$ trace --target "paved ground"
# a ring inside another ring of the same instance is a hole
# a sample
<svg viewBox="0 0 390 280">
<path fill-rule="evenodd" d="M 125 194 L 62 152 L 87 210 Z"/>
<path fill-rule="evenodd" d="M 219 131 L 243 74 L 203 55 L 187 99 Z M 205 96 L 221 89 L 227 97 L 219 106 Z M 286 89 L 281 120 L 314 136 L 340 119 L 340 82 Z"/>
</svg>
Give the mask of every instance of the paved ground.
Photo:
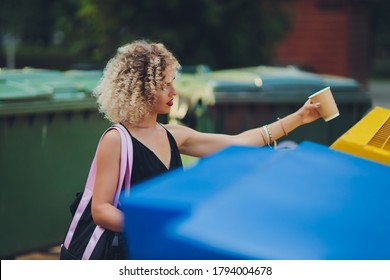
<svg viewBox="0 0 390 280">
<path fill-rule="evenodd" d="M 19 260 L 59 260 L 60 246 L 56 246 L 51 248 L 43 252 L 34 252 L 18 256 L 14 259 Z"/>
</svg>

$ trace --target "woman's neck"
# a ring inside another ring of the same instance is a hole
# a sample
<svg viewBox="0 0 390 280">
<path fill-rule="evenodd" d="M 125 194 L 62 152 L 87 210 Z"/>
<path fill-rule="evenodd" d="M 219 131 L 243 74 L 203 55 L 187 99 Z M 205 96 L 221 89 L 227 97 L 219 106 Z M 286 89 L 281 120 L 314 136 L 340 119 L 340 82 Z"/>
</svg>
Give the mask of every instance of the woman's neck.
<svg viewBox="0 0 390 280">
<path fill-rule="evenodd" d="M 150 117 L 146 117 L 136 123 L 129 123 L 125 122 L 126 127 L 130 128 L 139 129 L 151 129 L 156 128 L 157 124 L 157 116 L 153 117 L 152 116 Z"/>
</svg>

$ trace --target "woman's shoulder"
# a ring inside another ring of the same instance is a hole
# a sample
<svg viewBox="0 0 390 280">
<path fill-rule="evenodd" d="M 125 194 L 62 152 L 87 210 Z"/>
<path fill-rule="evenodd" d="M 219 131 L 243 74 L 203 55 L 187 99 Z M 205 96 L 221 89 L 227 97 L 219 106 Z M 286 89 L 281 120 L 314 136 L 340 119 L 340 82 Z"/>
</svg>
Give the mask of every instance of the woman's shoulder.
<svg viewBox="0 0 390 280">
<path fill-rule="evenodd" d="M 165 127 L 172 135 L 175 139 L 179 147 L 183 143 L 195 133 L 197 133 L 196 131 L 191 128 L 182 125 L 176 124 L 169 124 L 165 125 Z"/>
<path fill-rule="evenodd" d="M 100 163 L 105 162 L 117 162 L 120 156 L 121 142 L 121 138 L 119 132 L 115 129 L 111 129 L 104 134 L 98 146 L 97 150 L 98 160 Z"/>
<path fill-rule="evenodd" d="M 103 142 L 107 145 L 120 145 L 121 137 L 119 131 L 117 131 L 117 129 L 112 129 L 108 130 L 104 135 L 102 139 L 102 143 Z"/>
<path fill-rule="evenodd" d="M 167 124 L 163 126 L 173 135 L 184 134 L 191 133 L 189 132 L 194 131 L 190 128 L 182 125 L 176 124 Z"/>
</svg>

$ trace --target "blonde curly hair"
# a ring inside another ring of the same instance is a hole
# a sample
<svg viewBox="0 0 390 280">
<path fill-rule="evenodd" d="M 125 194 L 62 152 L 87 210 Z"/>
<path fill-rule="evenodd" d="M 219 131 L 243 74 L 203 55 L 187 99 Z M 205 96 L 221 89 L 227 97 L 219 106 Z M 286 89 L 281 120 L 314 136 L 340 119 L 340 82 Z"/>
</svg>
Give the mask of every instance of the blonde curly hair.
<svg viewBox="0 0 390 280">
<path fill-rule="evenodd" d="M 93 92 L 93 96 L 97 98 L 99 109 L 109 121 L 113 123 L 126 122 L 135 124 L 146 115 L 149 113 L 156 100 L 156 91 L 166 89 L 165 74 L 167 70 L 179 68 L 180 64 L 170 51 L 161 43 L 149 43 L 143 40 L 139 40 L 123 46 L 119 48 L 116 54 L 107 64 L 104 70 L 103 75 L 99 83 Z"/>
</svg>

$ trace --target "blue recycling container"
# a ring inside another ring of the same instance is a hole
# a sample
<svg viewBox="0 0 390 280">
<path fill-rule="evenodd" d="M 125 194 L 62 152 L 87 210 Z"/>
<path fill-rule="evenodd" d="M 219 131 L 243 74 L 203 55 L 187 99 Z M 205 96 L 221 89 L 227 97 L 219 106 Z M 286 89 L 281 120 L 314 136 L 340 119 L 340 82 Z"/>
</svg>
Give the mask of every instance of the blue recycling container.
<svg viewBox="0 0 390 280">
<path fill-rule="evenodd" d="M 195 166 L 183 171 L 175 171 L 149 180 L 134 188 L 130 197 L 123 199 L 123 210 L 125 214 L 125 231 L 131 257 L 137 259 L 245 259 L 350 260 L 390 259 L 390 203 L 390 167 L 379 163 L 346 154 L 312 142 L 303 142 L 297 148 L 288 150 L 271 150 L 267 148 L 241 147 L 230 147 L 201 160 Z"/>
</svg>

